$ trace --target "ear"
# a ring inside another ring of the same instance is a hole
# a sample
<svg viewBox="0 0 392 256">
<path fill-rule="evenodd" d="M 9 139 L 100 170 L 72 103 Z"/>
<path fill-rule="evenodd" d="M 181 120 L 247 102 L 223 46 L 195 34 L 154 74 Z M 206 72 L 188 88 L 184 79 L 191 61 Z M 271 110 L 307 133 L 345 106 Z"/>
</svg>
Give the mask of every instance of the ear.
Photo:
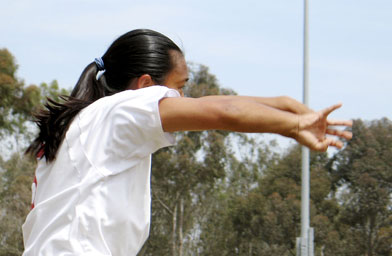
<svg viewBox="0 0 392 256">
<path fill-rule="evenodd" d="M 136 88 L 137 89 L 144 88 L 155 84 L 152 79 L 150 75 L 146 74 L 145 74 L 141 76 L 137 79 Z"/>
</svg>

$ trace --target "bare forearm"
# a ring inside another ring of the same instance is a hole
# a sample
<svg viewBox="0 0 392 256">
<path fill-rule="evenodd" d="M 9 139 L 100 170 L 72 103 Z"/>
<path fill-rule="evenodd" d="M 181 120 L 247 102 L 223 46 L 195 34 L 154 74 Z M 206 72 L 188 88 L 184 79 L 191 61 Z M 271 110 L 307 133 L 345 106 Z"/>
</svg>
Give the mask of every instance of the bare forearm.
<svg viewBox="0 0 392 256">
<path fill-rule="evenodd" d="M 225 116 L 227 116 L 227 121 L 223 123 L 227 126 L 222 129 L 242 132 L 261 133 L 275 133 L 290 137 L 293 137 L 297 131 L 298 127 L 298 115 L 285 111 L 279 109 L 278 107 L 270 106 L 263 101 L 257 101 L 261 98 L 253 97 L 240 97 L 228 100 L 224 103 L 227 105 L 228 110 Z"/>
<path fill-rule="evenodd" d="M 298 114 L 302 114 L 311 112 L 313 111 L 303 104 L 292 98 L 287 96 L 269 97 L 263 97 L 241 96 L 227 96 L 230 97 L 238 97 L 242 98 L 266 105 L 273 108 Z"/>
<path fill-rule="evenodd" d="M 226 96 L 209 96 L 196 99 L 185 98 L 179 99 L 168 99 L 161 102 L 160 107 L 162 122 L 165 131 L 203 130 L 216 129 L 244 132 L 271 133 L 277 133 L 286 136 L 292 137 L 297 132 L 298 126 L 298 116 L 292 113 L 280 110 L 260 103 L 253 99 L 257 97 Z"/>
</svg>

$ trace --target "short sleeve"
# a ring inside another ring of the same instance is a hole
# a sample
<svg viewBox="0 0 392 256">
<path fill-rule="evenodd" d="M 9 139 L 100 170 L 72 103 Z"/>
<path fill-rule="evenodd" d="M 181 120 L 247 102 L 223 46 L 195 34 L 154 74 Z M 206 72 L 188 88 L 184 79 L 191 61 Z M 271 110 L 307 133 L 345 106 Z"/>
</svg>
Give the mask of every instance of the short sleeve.
<svg viewBox="0 0 392 256">
<path fill-rule="evenodd" d="M 79 123 L 81 134 L 80 139 L 86 154 L 92 163 L 99 166 L 106 166 L 112 172 L 118 172 L 124 169 L 129 168 L 136 164 L 139 160 L 149 156 L 159 149 L 168 146 L 173 145 L 175 141 L 172 135 L 163 131 L 159 110 L 159 101 L 164 98 L 169 97 L 180 97 L 178 92 L 163 86 L 152 86 L 146 88 L 135 90 L 127 90 L 101 100 L 81 113 L 79 117 Z"/>
<path fill-rule="evenodd" d="M 159 101 L 163 98 L 176 96 L 175 91 L 169 90 L 162 86 L 160 87 L 149 87 L 143 90 L 139 90 L 139 94 L 138 97 L 133 97 L 129 100 L 123 101 L 116 106 L 111 116 L 112 128 L 112 140 L 109 142 L 111 147 L 119 149 L 117 153 L 125 157 L 127 156 L 144 157 L 163 147 L 169 146 L 173 144 L 174 140 L 171 134 L 163 132 L 159 111 Z"/>
</svg>

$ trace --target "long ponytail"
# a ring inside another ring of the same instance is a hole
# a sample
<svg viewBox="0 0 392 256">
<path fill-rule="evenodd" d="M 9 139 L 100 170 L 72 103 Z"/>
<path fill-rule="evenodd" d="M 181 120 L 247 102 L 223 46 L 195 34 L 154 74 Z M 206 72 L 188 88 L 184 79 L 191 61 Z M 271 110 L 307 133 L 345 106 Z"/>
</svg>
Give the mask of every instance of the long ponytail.
<svg viewBox="0 0 392 256">
<path fill-rule="evenodd" d="M 37 155 L 41 150 L 47 161 L 50 161 L 54 160 L 58 149 L 73 118 L 84 108 L 93 102 L 105 95 L 104 87 L 100 86 L 96 78 L 98 69 L 95 63 L 91 63 L 85 68 L 80 77 L 70 96 L 61 96 L 60 98 L 63 102 L 57 102 L 49 98 L 44 106 L 44 108 L 34 115 L 35 119 L 40 131 L 38 137 L 30 144 L 25 153 Z"/>
<path fill-rule="evenodd" d="M 171 57 L 170 51 L 177 51 L 182 53 L 178 46 L 167 37 L 157 32 L 146 29 L 138 29 L 127 33 L 115 40 L 102 57 L 105 68 L 102 74 L 97 78 L 99 70 L 97 62 L 90 63 L 84 70 L 70 95 L 61 97 L 62 102 L 57 102 L 51 99 L 48 100 L 43 109 L 34 115 L 35 119 L 40 131 L 37 137 L 26 150 L 26 154 L 39 155 L 41 151 L 48 162 L 53 161 L 69 127 L 73 119 L 81 110 L 102 97 L 114 94 L 127 89 L 132 80 L 144 74 L 149 74 L 156 84 L 161 84 L 164 80 L 166 76 L 173 68 L 173 61 Z"/>
</svg>

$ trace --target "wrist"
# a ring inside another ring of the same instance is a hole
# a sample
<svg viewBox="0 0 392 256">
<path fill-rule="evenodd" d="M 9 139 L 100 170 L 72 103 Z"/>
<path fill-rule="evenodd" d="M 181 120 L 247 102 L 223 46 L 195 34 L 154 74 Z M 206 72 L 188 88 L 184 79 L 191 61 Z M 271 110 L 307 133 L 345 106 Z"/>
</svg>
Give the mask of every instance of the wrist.
<svg viewBox="0 0 392 256">
<path fill-rule="evenodd" d="M 295 139 L 298 137 L 299 129 L 300 115 L 298 114 L 290 114 L 288 119 L 287 125 L 285 131 L 280 135 L 284 135 L 283 136 Z"/>
</svg>

